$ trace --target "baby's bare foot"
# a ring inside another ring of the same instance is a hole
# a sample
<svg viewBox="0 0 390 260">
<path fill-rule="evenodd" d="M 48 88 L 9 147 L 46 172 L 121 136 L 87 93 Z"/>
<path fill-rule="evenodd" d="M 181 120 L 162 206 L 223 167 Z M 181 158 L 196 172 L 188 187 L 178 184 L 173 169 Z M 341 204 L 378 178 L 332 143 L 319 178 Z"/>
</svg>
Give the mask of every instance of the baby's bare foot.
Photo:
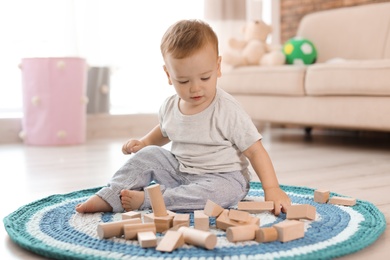
<svg viewBox="0 0 390 260">
<path fill-rule="evenodd" d="M 124 211 L 129 211 L 136 210 L 140 208 L 144 201 L 145 196 L 144 191 L 124 190 L 122 190 L 121 193 L 121 197 L 122 207 L 126 210 Z"/>
<path fill-rule="evenodd" d="M 96 195 L 93 195 L 86 201 L 77 205 L 75 209 L 76 209 L 77 212 L 82 213 L 86 213 L 105 212 L 110 212 L 112 211 L 112 207 L 104 200 L 100 197 Z"/>
</svg>

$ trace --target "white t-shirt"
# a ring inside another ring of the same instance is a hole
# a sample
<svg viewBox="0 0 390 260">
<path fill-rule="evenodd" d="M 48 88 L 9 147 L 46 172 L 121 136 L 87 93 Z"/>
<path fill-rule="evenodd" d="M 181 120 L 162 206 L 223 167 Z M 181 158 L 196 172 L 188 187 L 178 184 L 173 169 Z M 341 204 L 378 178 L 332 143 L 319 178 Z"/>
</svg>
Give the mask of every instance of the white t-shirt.
<svg viewBox="0 0 390 260">
<path fill-rule="evenodd" d="M 249 116 L 232 96 L 220 88 L 217 88 L 216 96 L 211 104 L 203 111 L 194 115 L 183 115 L 179 109 L 179 98 L 177 94 L 170 97 L 161 105 L 159 116 L 160 125 L 163 136 L 167 137 L 172 141 L 171 151 L 179 161 L 180 167 L 180 171 L 195 174 L 222 172 L 240 171 L 247 176 L 248 159 L 241 153 L 263 137 L 260 134 Z"/>
</svg>

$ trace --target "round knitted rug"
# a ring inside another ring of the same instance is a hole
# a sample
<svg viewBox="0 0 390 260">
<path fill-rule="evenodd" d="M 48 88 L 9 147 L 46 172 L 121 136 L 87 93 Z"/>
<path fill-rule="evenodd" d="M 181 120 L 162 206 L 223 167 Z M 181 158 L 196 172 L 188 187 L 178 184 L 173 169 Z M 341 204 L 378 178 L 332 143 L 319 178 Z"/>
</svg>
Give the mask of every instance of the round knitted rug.
<svg viewBox="0 0 390 260">
<path fill-rule="evenodd" d="M 358 200 L 356 205 L 352 207 L 319 204 L 313 201 L 314 190 L 309 188 L 289 186 L 281 186 L 291 197 L 293 204 L 310 204 L 316 207 L 317 213 L 315 221 L 305 221 L 305 234 L 303 238 L 284 243 L 279 242 L 261 243 L 254 241 L 231 243 L 226 239 L 225 232 L 215 228 L 215 219 L 210 218 L 210 231 L 216 234 L 218 238 L 217 246 L 212 250 L 208 250 L 198 247 L 187 245 L 168 253 L 158 251 L 154 248 L 141 248 L 136 240 L 126 240 L 122 238 L 99 239 L 96 231 L 98 223 L 112 221 L 121 219 L 121 214 L 108 213 L 80 214 L 74 211 L 75 205 L 79 203 L 96 192 L 99 188 L 78 191 L 67 194 L 50 196 L 24 206 L 4 218 L 5 228 L 12 240 L 22 247 L 43 256 L 56 259 L 223 259 L 330 259 L 355 252 L 373 243 L 384 231 L 386 227 L 386 222 L 383 214 L 370 202 Z M 277 217 L 268 212 L 253 215 L 260 217 L 260 225 L 264 227 L 271 226 L 285 219 L 285 213 Z M 251 200 L 262 200 L 264 195 L 260 182 L 252 182 L 250 191 L 246 199 Z M 332 192 L 330 196 L 342 196 Z M 191 225 L 193 225 L 193 214 L 191 214 Z M 158 233 L 158 240 L 163 235 Z"/>
</svg>

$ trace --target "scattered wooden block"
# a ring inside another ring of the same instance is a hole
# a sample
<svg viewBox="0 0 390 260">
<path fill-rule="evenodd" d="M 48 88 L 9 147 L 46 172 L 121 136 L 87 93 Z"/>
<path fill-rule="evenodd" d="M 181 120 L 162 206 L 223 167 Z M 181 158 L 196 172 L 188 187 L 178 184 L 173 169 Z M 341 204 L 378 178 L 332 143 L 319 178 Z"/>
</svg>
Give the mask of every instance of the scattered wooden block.
<svg viewBox="0 0 390 260">
<path fill-rule="evenodd" d="M 224 210 L 219 216 L 216 220 L 216 227 L 222 230 L 227 230 L 228 227 L 237 226 L 247 225 L 254 224 L 258 226 L 260 226 L 260 219 L 256 217 L 252 216 L 249 217 L 251 217 L 249 221 L 245 223 L 240 222 L 236 221 L 230 219 L 228 215 L 229 214 L 229 210 Z"/>
<path fill-rule="evenodd" d="M 130 219 L 139 218 L 141 219 L 142 216 L 140 212 L 132 211 L 128 211 L 130 212 L 123 213 L 121 214 L 122 218 L 122 220 L 126 219 Z"/>
<path fill-rule="evenodd" d="M 176 249 L 184 245 L 184 238 L 182 233 L 177 231 L 167 231 L 166 233 L 156 248 L 156 250 L 166 252 L 171 252 Z"/>
<path fill-rule="evenodd" d="M 238 208 L 238 210 L 244 211 L 255 214 L 258 213 L 260 213 L 266 211 L 270 211 L 274 210 L 274 203 L 271 201 L 240 201 L 237 206 Z"/>
<path fill-rule="evenodd" d="M 155 223 L 157 232 L 161 233 L 168 230 L 169 229 L 173 226 L 173 219 L 175 216 L 177 214 L 171 211 L 167 210 L 168 215 L 167 216 L 159 217 L 155 216 L 154 213 L 152 213 L 144 214 L 144 222 L 147 223 Z"/>
<path fill-rule="evenodd" d="M 184 238 L 185 243 L 205 248 L 210 250 L 215 248 L 213 247 L 215 247 L 217 243 L 217 239 L 216 235 L 210 232 L 195 229 L 187 227 L 180 227 L 178 231 L 182 233 Z"/>
<path fill-rule="evenodd" d="M 238 221 L 236 225 L 235 221 L 229 219 L 228 214 L 229 210 L 224 210 L 218 217 L 216 220 L 216 226 L 218 229 L 225 230 L 229 227 L 238 225 Z"/>
<path fill-rule="evenodd" d="M 349 206 L 354 206 L 356 204 L 356 200 L 355 198 L 351 198 L 343 197 L 334 196 L 330 198 L 328 202 L 330 204 L 338 205 Z"/>
<path fill-rule="evenodd" d="M 168 231 L 178 231 L 180 227 L 185 226 L 183 227 L 187 226 L 186 224 L 182 223 L 180 224 L 174 225 L 170 228 L 168 230 L 161 232 L 164 234 Z"/>
<path fill-rule="evenodd" d="M 157 245 L 157 238 L 155 234 L 151 231 L 146 231 L 144 232 L 138 232 L 137 236 L 138 238 L 139 243 L 142 248 L 156 247 Z"/>
<path fill-rule="evenodd" d="M 204 210 L 204 214 L 211 217 L 217 217 L 221 214 L 224 209 L 219 205 L 210 200 L 207 200 Z"/>
<path fill-rule="evenodd" d="M 162 193 L 159 184 L 153 184 L 143 189 L 148 193 L 154 216 L 159 217 L 167 216 L 168 215 Z"/>
<path fill-rule="evenodd" d="M 285 220 L 285 221 L 275 224 L 273 227 L 277 229 L 278 235 L 278 240 L 282 242 L 286 242 L 305 237 L 304 236 L 304 223 L 300 221 L 296 220 Z"/>
<path fill-rule="evenodd" d="M 226 238 L 227 238 L 229 242 L 236 242 L 243 241 L 254 240 L 256 232 L 259 228 L 259 226 L 257 225 L 252 225 L 254 224 L 250 225 L 234 226 L 227 228 L 226 233 Z"/>
<path fill-rule="evenodd" d="M 276 228 L 274 227 L 267 227 L 265 228 L 259 228 L 255 233 L 255 240 L 260 243 L 272 242 L 277 240 L 278 238 L 278 233 Z"/>
<path fill-rule="evenodd" d="M 173 219 L 173 226 L 181 225 L 188 226 L 189 228 L 190 224 L 190 215 L 188 214 L 176 214 Z"/>
<path fill-rule="evenodd" d="M 245 211 L 230 209 L 228 215 L 229 219 L 240 222 L 244 222 L 245 223 L 249 221 L 250 221 L 251 217 L 249 213 Z"/>
<path fill-rule="evenodd" d="M 97 227 L 97 233 L 99 238 L 102 239 L 104 238 L 119 237 L 123 236 L 124 232 L 124 225 L 126 224 L 130 224 L 141 223 L 141 218 L 136 218 L 138 219 L 130 219 L 117 221 L 113 222 L 99 223 Z"/>
<path fill-rule="evenodd" d="M 327 203 L 328 199 L 329 201 L 330 191 L 328 190 L 322 189 L 318 189 L 314 191 L 314 201 L 318 203 L 323 203 L 321 204 Z"/>
<path fill-rule="evenodd" d="M 209 216 L 208 216 L 205 214 L 204 214 L 203 210 L 197 210 L 195 211 L 194 212 L 194 228 L 199 230 L 208 231 L 209 229 Z"/>
<path fill-rule="evenodd" d="M 124 227 L 124 238 L 127 240 L 136 239 L 139 232 L 143 232 L 150 231 L 154 233 L 156 233 L 156 225 L 153 223 L 140 223 L 138 224 L 125 224 Z"/>
<path fill-rule="evenodd" d="M 299 220 L 300 219 L 315 220 L 316 214 L 316 209 L 314 206 L 307 204 L 304 204 L 300 205 L 290 205 L 292 206 L 288 207 L 287 212 L 286 219 L 295 219 Z"/>
</svg>

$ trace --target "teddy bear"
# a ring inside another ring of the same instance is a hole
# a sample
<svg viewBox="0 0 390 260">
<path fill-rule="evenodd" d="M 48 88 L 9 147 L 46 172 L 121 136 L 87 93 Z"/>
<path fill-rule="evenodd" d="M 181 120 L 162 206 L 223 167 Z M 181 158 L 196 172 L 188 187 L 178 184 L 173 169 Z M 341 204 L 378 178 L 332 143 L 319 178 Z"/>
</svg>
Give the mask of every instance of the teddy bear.
<svg viewBox="0 0 390 260">
<path fill-rule="evenodd" d="M 285 56 L 280 47 L 271 46 L 265 42 L 268 36 L 272 31 L 272 27 L 261 20 L 247 22 L 243 29 L 243 40 L 235 38 L 229 39 L 227 50 L 222 54 L 224 63 L 231 65 L 234 67 L 257 65 L 268 66 L 281 65 L 285 63 Z"/>
</svg>

